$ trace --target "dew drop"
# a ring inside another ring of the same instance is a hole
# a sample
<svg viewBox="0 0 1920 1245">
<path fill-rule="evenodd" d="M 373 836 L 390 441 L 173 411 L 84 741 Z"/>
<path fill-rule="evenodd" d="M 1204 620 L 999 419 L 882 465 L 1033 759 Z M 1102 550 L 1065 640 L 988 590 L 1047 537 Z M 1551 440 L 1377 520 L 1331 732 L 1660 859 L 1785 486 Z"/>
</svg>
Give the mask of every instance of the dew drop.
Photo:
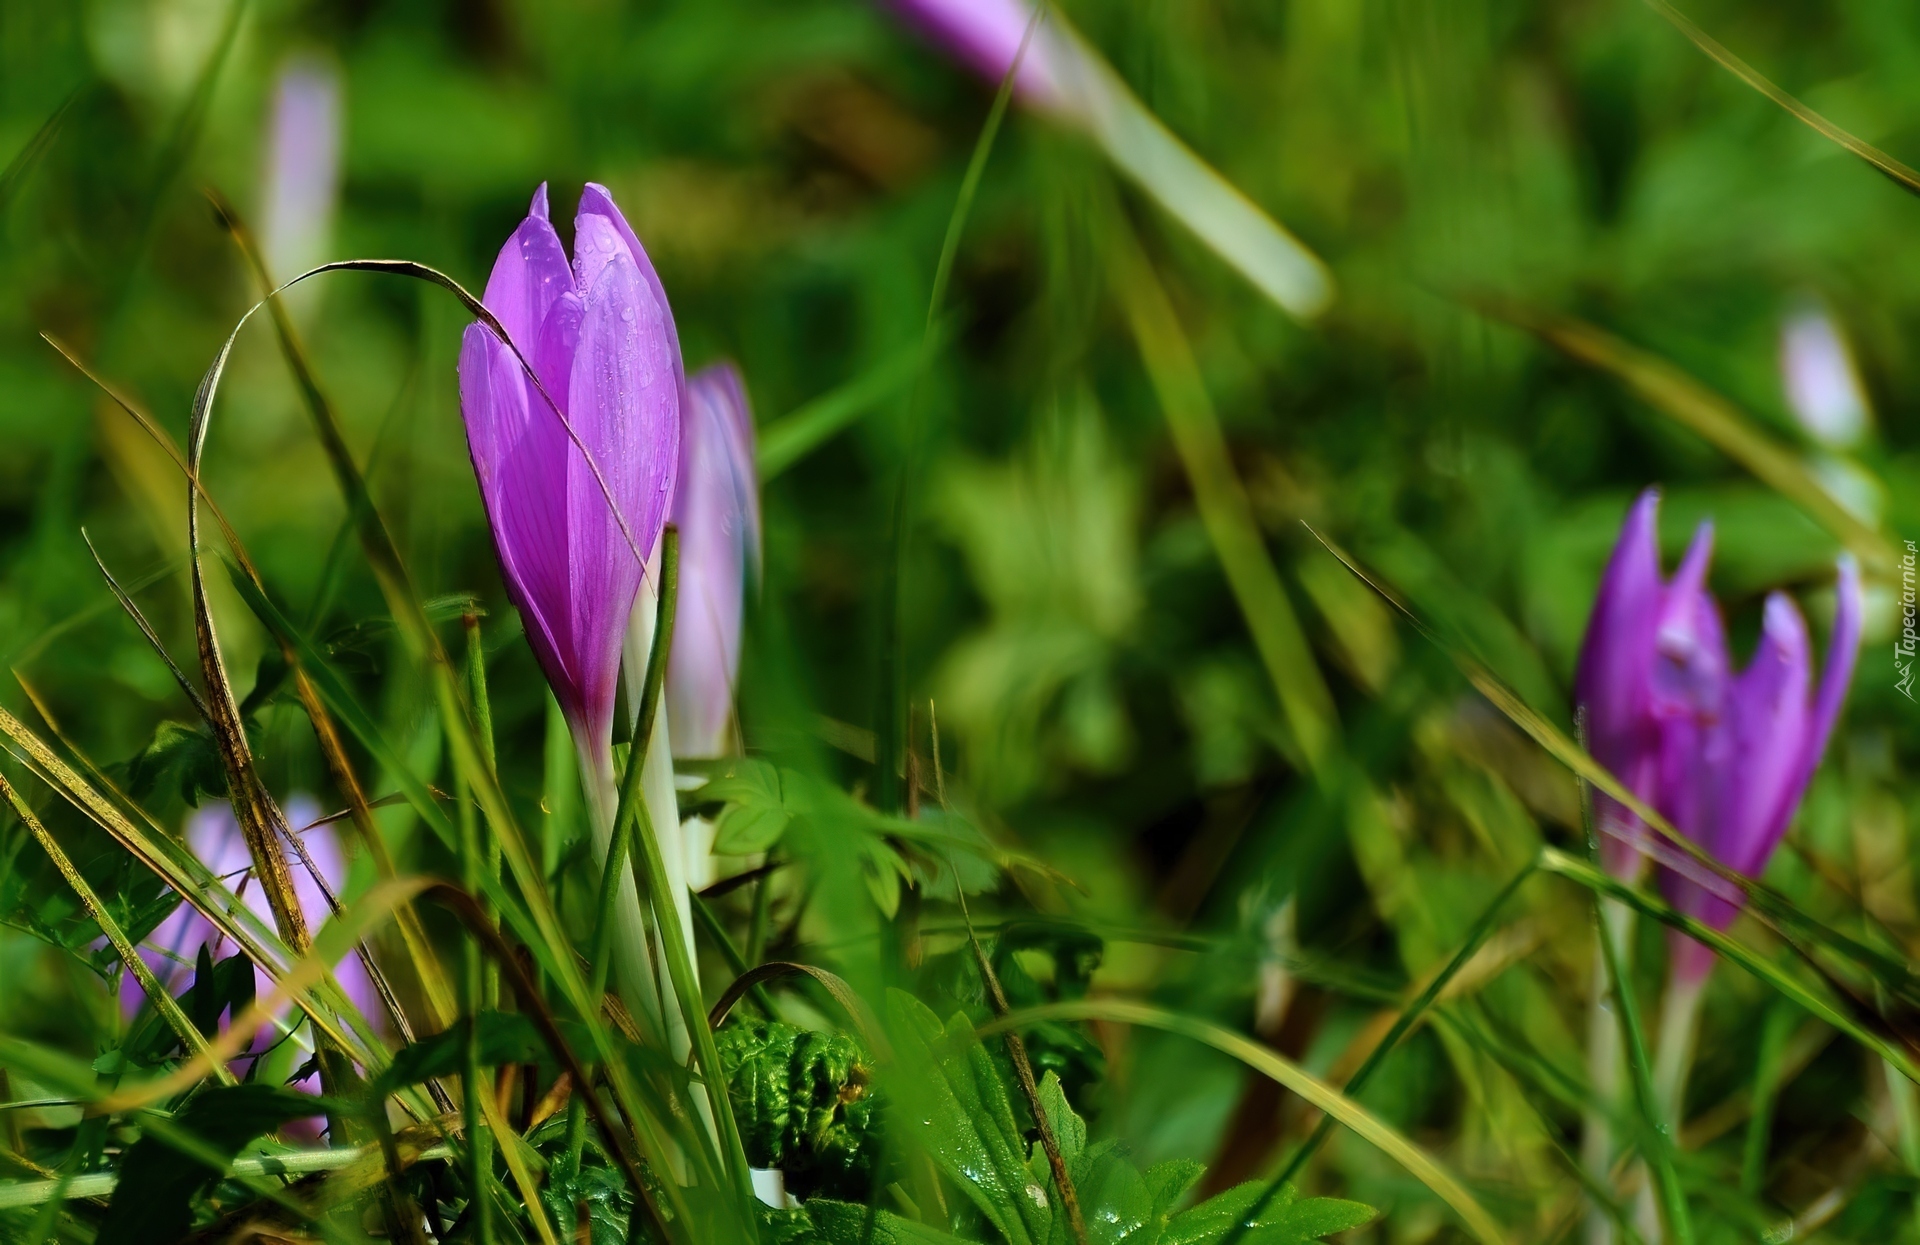
<svg viewBox="0 0 1920 1245">
<path fill-rule="evenodd" d="M 635 309 L 630 305 L 622 308 L 620 314 L 620 319 L 625 323 L 632 324 L 636 317 Z"/>
</svg>

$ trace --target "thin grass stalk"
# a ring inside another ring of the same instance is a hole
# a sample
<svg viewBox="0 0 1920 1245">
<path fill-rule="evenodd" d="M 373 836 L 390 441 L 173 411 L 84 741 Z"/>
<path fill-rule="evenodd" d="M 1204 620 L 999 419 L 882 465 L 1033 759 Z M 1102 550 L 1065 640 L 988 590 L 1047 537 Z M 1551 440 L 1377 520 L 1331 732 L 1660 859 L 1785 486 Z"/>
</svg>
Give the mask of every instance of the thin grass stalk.
<svg viewBox="0 0 1920 1245">
<path fill-rule="evenodd" d="M 1002 1037 L 1023 1095 L 1027 1101 L 1074 1241 L 1079 1245 L 1087 1245 L 1088 1234 L 1077 1191 L 1069 1174 L 1059 1143 L 1040 1098 L 1031 1063 L 1023 1041 L 1016 1030 L 1008 1029 Z M 996 1017 L 1005 1018 L 1011 1010 L 1002 986 L 973 928 L 960 877 L 949 853 L 948 866 L 953 874 L 962 914 L 966 920 L 969 945 L 986 989 L 991 1007 Z"/>
<path fill-rule="evenodd" d="M 483 950 L 470 938 L 463 947 L 462 999 L 466 1029 L 463 1054 L 462 1110 L 467 1174 L 476 1242 L 491 1245 L 494 1238 L 494 1209 L 490 1187 L 492 1168 L 492 1138 L 485 1102 L 493 1090 L 482 1063 L 477 1020 L 486 1003 L 486 973 Z M 460 859 L 464 887 L 476 896 L 482 893 L 483 859 L 472 802 L 467 798 L 464 784 L 460 784 L 457 819 L 460 831 Z M 483 918 L 492 919 L 483 902 Z"/>
<path fill-rule="evenodd" d="M 470 611 L 461 618 L 466 638 L 466 690 L 474 715 L 474 726 L 483 759 L 488 769 L 497 774 L 497 759 L 485 665 L 485 651 L 479 617 Z M 489 838 L 483 844 L 483 867 L 489 876 L 497 878 L 501 871 L 501 852 L 497 842 Z M 498 967 L 489 966 L 484 983 L 483 1003 L 488 1007 L 498 1007 L 500 998 Z M 483 910 L 491 920 L 495 916 L 483 898 Z"/>
<path fill-rule="evenodd" d="M 1337 710 L 1268 550 L 1246 491 L 1233 466 L 1219 421 L 1176 313 L 1134 234 L 1114 206 L 1109 212 L 1114 253 L 1120 257 L 1119 290 L 1142 359 L 1194 495 L 1195 504 L 1274 690 L 1298 760 L 1324 784 L 1335 783 L 1340 767 Z"/>
<path fill-rule="evenodd" d="M 1774 1110 L 1783 1079 L 1782 1075 L 1788 1044 L 1800 1010 L 1785 998 L 1773 1000 L 1764 1019 L 1751 1094 L 1751 1106 L 1742 1149 L 1741 1190 L 1750 1197 L 1757 1197 L 1763 1190 Z"/>
<path fill-rule="evenodd" d="M 652 713 L 646 738 L 635 738 L 636 755 L 630 755 L 616 822 L 632 822 L 637 849 L 632 858 L 632 876 L 637 890 L 643 887 L 651 902 L 669 976 L 708 1090 L 706 1103 L 722 1162 L 729 1167 L 749 1235 L 755 1235 L 750 1207 L 754 1196 L 744 1145 L 732 1112 L 725 1078 L 693 969 L 691 938 L 682 922 L 675 918 L 669 898 L 674 893 L 648 798 L 636 788 L 636 773 L 644 786 L 646 761 L 665 724 L 657 709 L 671 647 L 678 581 L 678 533 L 670 524 L 663 533 L 661 549 L 661 608 L 654 629 L 641 714 Z"/>
<path fill-rule="evenodd" d="M 597 999 L 604 995 L 611 967 L 613 934 L 623 894 L 631 885 L 626 865 L 631 839 L 631 820 L 615 814 L 603 862 L 595 907 L 596 919 L 590 959 L 590 994 Z M 643 757 L 656 724 L 662 679 L 649 678 L 639 705 L 639 718 L 625 771 L 630 776 L 638 770 L 637 757 Z M 662 569 L 662 605 L 670 611 L 677 603 L 678 537 L 670 526 L 663 538 Z M 568 1160 L 571 1170 L 578 1173 L 584 1142 L 584 1129 L 577 1102 L 569 1105 Z M 654 650 L 649 656 L 648 671 L 665 669 L 658 647 L 671 628 L 656 628 Z M 638 893 L 634 893 L 629 906 L 638 908 Z M 657 1001 L 657 993 L 648 1000 Z"/>
</svg>

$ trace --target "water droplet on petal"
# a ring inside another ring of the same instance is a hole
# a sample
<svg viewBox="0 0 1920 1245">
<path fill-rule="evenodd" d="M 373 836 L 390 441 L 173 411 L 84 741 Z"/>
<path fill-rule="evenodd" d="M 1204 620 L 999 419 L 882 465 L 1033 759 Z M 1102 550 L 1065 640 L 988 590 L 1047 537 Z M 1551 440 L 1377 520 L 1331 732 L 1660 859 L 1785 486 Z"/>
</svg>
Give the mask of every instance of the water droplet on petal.
<svg viewBox="0 0 1920 1245">
<path fill-rule="evenodd" d="M 631 305 L 621 308 L 620 317 L 624 323 L 631 324 L 634 322 L 636 314 L 634 309 Z"/>
</svg>

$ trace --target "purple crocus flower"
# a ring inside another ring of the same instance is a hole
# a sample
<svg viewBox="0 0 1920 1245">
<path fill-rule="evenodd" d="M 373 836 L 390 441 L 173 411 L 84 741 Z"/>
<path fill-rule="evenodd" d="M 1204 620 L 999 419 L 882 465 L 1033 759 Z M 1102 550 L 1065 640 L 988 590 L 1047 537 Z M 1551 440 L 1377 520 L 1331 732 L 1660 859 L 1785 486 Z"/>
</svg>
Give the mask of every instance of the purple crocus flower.
<svg viewBox="0 0 1920 1245">
<path fill-rule="evenodd" d="M 478 321 L 466 329 L 459 364 L 461 399 L 470 448 L 508 593 L 523 617 L 527 637 L 583 750 L 598 760 L 610 739 L 621 643 L 642 577 L 642 558 L 652 551 L 669 511 L 678 452 L 684 378 L 671 310 L 644 250 L 603 186 L 587 184 L 576 217 L 572 263 L 549 220 L 547 189 L 541 185 L 528 214 L 499 254 L 482 300 L 507 330 L 513 349 Z M 546 393 L 526 376 L 524 358 Z"/>
<path fill-rule="evenodd" d="M 239 896 L 246 906 L 271 928 L 273 918 L 265 893 L 252 877 L 252 860 L 230 803 L 212 802 L 190 813 L 184 829 L 188 845 L 214 876 Z M 199 951 L 205 946 L 216 963 L 238 952 L 203 914 L 183 902 L 147 937 L 140 951 L 158 981 L 176 997 L 193 983 Z M 346 881 L 347 863 L 333 824 L 314 824 L 320 816 L 318 806 L 308 797 L 296 796 L 287 803 L 288 821 L 300 836 L 302 845 L 327 886 L 338 898 Z M 347 998 L 377 1028 L 385 1026 L 385 1011 L 359 956 L 350 954 L 336 965 L 333 972 Z M 333 914 L 320 883 L 297 857 L 289 862 L 296 897 L 310 927 L 317 929 Z M 139 984 L 130 975 L 123 979 L 119 996 L 123 1014 L 130 1020 L 147 999 Z M 262 996 L 272 988 L 269 977 L 255 966 L 255 991 Z M 270 1028 L 253 1039 L 259 1045 Z"/>
<path fill-rule="evenodd" d="M 275 85 L 265 161 L 260 222 L 262 248 L 269 272 L 281 282 L 325 261 L 338 193 L 340 154 L 340 90 L 338 74 L 327 62 L 306 55 L 290 59 L 280 71 Z M 318 287 L 302 286 L 287 293 L 297 299 Z"/>
<path fill-rule="evenodd" d="M 735 365 L 724 363 L 707 368 L 690 379 L 687 416 L 682 429 L 679 476 L 672 518 L 680 530 L 679 598 L 665 690 L 672 751 L 677 756 L 707 759 L 727 753 L 740 661 L 742 617 L 747 583 L 758 579 L 761 539 L 754 429 L 745 386 Z"/>
<path fill-rule="evenodd" d="M 1751 877 L 1761 872 L 1788 827 L 1827 743 L 1851 680 L 1860 637 L 1862 598 L 1857 568 L 1849 556 L 1839 562 L 1836 613 L 1827 662 L 1817 691 L 1811 687 L 1811 646 L 1801 613 L 1786 594 L 1775 591 L 1766 601 L 1761 640 L 1745 670 L 1734 672 L 1718 607 L 1705 586 L 1712 545 L 1712 526 L 1703 522 L 1672 581 L 1661 579 L 1655 532 L 1658 494 L 1648 489 L 1633 506 L 1603 580 L 1582 650 L 1575 692 L 1587 718 L 1589 749 L 1629 788 L 1724 865 Z M 1628 874 L 1638 867 L 1633 844 L 1646 828 L 1614 800 L 1599 795 L 1596 810 L 1614 872 Z M 1734 904 L 1668 869 L 1664 883 L 1678 905 L 1717 928 L 1729 924 L 1737 910 Z M 1712 963 L 1706 950 L 1687 940 L 1677 950 L 1676 972 L 1698 979 Z"/>
</svg>

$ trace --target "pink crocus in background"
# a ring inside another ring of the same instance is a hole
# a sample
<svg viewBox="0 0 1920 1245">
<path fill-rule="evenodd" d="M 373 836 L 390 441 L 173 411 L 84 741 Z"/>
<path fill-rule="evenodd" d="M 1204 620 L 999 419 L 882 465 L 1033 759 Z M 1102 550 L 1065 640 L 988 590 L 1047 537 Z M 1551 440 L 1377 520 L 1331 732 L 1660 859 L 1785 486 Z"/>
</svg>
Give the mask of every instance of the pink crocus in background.
<svg viewBox="0 0 1920 1245">
<path fill-rule="evenodd" d="M 184 830 L 188 846 L 222 885 L 234 892 L 261 921 L 271 926 L 273 917 L 264 892 L 252 876 L 252 863 L 243 834 L 228 802 L 210 802 L 189 814 Z M 176 997 L 192 986 L 199 952 L 204 945 L 216 963 L 238 952 L 200 911 L 182 902 L 144 941 L 140 952 L 158 981 Z M 347 862 L 334 824 L 314 824 L 321 812 L 309 797 L 295 796 L 286 803 L 287 819 L 327 886 L 338 899 L 347 881 Z M 376 1029 L 385 1027 L 384 1006 L 359 956 L 349 955 L 334 966 L 334 976 L 349 1000 Z M 324 890 L 297 855 L 289 861 L 296 897 L 311 929 L 318 929 L 333 915 Z M 277 1038 L 286 1014 L 254 1035 L 234 1069 L 241 1071 Z M 122 1013 L 130 1020 L 147 1000 L 144 992 L 130 974 L 122 979 L 119 996 Z M 266 995 L 273 983 L 257 965 L 254 970 L 256 995 Z M 309 1090 L 318 1087 L 311 1075 L 297 1084 Z"/>
<path fill-rule="evenodd" d="M 736 366 L 725 362 L 704 369 L 690 380 L 673 519 L 680 532 L 679 600 L 664 692 L 673 756 L 704 759 L 724 756 L 736 748 L 734 701 L 739 676 L 744 605 L 749 583 L 758 584 L 761 558 L 761 528 L 754 427 L 744 383 Z M 696 816 L 682 825 L 688 885 L 697 891 L 717 880 L 711 852 L 715 826 Z"/>
<path fill-rule="evenodd" d="M 259 218 L 260 246 L 270 274 L 281 283 L 327 260 L 338 197 L 341 154 L 341 92 L 339 75 L 330 63 L 312 55 L 297 55 L 284 62 L 275 81 L 263 163 Z M 317 294 L 318 286 L 310 282 L 287 293 L 297 311 Z"/>
<path fill-rule="evenodd" d="M 883 0 L 887 9 L 983 78 L 997 84 L 1013 69 L 1015 94 L 1022 103 L 1091 138 L 1120 170 L 1277 304 L 1296 318 L 1311 319 L 1325 309 L 1333 295 L 1332 277 L 1319 259 L 1166 128 L 1096 51 L 1070 27 L 1056 5 L 1049 4 L 1036 24 L 1035 9 L 1023 0 Z"/>
<path fill-rule="evenodd" d="M 508 595 L 522 616 L 525 634 L 569 725 L 581 763 L 597 858 L 606 859 L 619 795 L 612 751 L 613 714 L 629 622 L 651 634 L 651 592 L 643 596 L 643 558 L 653 560 L 673 501 L 686 383 L 671 309 L 646 252 L 604 187 L 589 183 L 580 197 L 571 261 L 550 221 L 546 185 L 536 191 L 528 214 L 498 254 L 482 300 L 506 330 L 511 347 L 481 322 L 467 326 L 459 363 L 460 394 L 469 447 Z M 616 967 L 628 1008 L 656 1038 L 674 1032 L 671 990 L 650 946 L 646 922 L 630 873 L 622 872 L 617 909 Z M 657 760 L 646 758 L 651 811 L 662 771 L 667 812 L 653 817 L 674 874 L 683 868 L 665 727 L 656 723 Z M 644 679 L 646 647 L 628 656 L 629 679 Z M 682 921 L 690 942 L 690 909 Z"/>
<path fill-rule="evenodd" d="M 1837 605 L 1826 667 L 1816 691 L 1811 685 L 1811 647 L 1805 622 L 1789 595 L 1775 591 L 1766 600 L 1760 643 L 1744 671 L 1735 672 L 1718 606 L 1705 586 L 1714 541 L 1711 524 L 1703 521 L 1672 580 L 1661 576 L 1656 537 L 1658 494 L 1650 488 L 1634 503 L 1605 574 L 1580 657 L 1576 686 L 1593 755 L 1641 798 L 1719 861 L 1744 874 L 1758 875 L 1779 843 L 1821 758 L 1851 681 L 1860 635 L 1862 599 L 1857 566 L 1844 555 L 1837 567 Z M 1729 924 L 1736 909 L 1692 880 L 1665 869 L 1665 883 L 1678 903 L 1717 928 Z M 1601 794 L 1596 809 L 1605 836 L 1628 844 L 1646 832 L 1636 816 Z M 1632 852 L 1615 845 L 1608 861 L 1617 873 L 1636 872 Z M 1689 952 L 1680 957 L 1679 971 L 1702 976 L 1709 961 Z"/>
</svg>

